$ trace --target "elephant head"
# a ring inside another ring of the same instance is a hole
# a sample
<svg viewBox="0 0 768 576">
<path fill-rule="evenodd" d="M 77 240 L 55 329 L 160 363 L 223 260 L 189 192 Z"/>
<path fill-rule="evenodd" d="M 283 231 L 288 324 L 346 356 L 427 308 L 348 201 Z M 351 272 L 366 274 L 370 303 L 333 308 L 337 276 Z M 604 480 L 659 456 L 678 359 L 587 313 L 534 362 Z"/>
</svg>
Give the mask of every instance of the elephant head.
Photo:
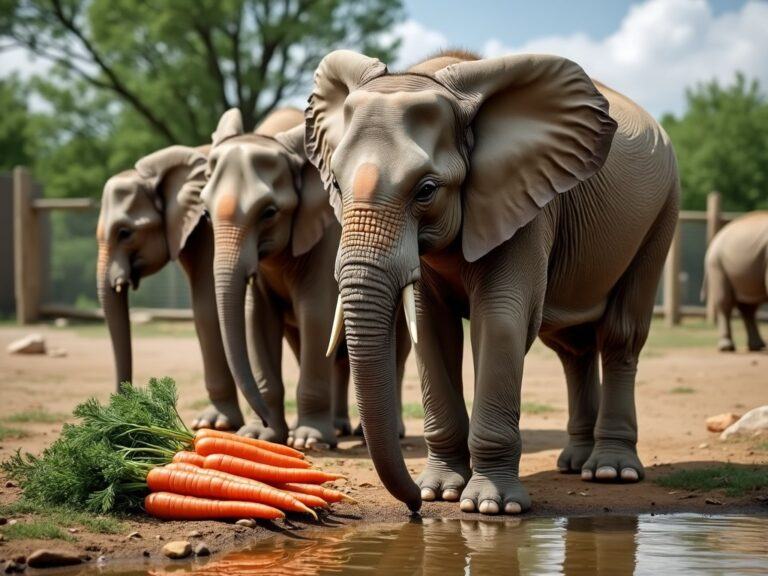
<svg viewBox="0 0 768 576">
<path fill-rule="evenodd" d="M 617 124 L 608 116 L 608 104 L 578 64 L 555 56 L 519 55 L 482 60 L 444 56 L 401 74 L 390 74 L 381 61 L 348 51 L 337 51 L 327 55 L 319 65 L 306 114 L 306 149 L 311 162 L 318 168 L 343 229 L 336 266 L 350 364 L 366 440 L 379 476 L 392 494 L 416 510 L 420 505 L 419 491 L 407 473 L 399 447 L 395 406 L 394 324 L 396 308 L 403 302 L 412 336 L 416 339 L 413 283 L 420 279 L 420 258 L 445 250 L 461 251 L 465 260 L 473 263 L 503 243 L 534 218 L 551 199 L 593 175 L 603 165 Z"/>
<path fill-rule="evenodd" d="M 240 111 L 232 108 L 223 115 L 213 136 L 213 143 L 208 161 L 209 179 L 202 194 L 214 228 L 214 274 L 217 304 L 226 356 L 236 383 L 251 406 L 266 424 L 271 424 L 269 411 L 260 393 L 249 363 L 246 341 L 245 318 L 246 287 L 258 277 L 260 264 L 270 262 L 279 264 L 283 259 L 299 257 L 309 251 L 321 238 L 327 225 L 333 221 L 326 193 L 315 168 L 307 162 L 304 150 L 304 129 L 300 111 L 279 111 L 265 121 L 255 133 L 244 133 Z M 276 131 L 287 123 L 295 127 L 290 130 Z"/>
<path fill-rule="evenodd" d="M 99 245 L 97 272 L 97 290 L 111 337 L 117 372 L 117 384 L 132 380 L 132 357 L 127 289 L 130 285 L 136 290 L 141 279 L 158 271 L 170 260 L 176 259 L 188 236 L 195 227 L 203 213 L 203 206 L 200 198 L 206 163 L 205 150 L 179 146 L 171 146 L 143 158 L 137 162 L 135 169 L 125 171 L 110 178 L 104 187 L 96 237 Z"/>
</svg>

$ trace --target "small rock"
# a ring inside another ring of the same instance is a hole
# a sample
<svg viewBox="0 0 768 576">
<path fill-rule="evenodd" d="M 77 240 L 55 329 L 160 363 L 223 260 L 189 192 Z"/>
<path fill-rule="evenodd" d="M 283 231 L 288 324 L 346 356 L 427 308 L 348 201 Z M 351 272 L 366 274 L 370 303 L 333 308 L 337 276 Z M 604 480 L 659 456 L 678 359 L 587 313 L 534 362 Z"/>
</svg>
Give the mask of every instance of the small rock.
<svg viewBox="0 0 768 576">
<path fill-rule="evenodd" d="M 721 501 L 717 499 L 709 497 L 705 499 L 705 503 L 711 505 L 722 505 Z"/>
<path fill-rule="evenodd" d="M 68 351 L 64 348 L 51 348 L 48 352 L 48 357 L 61 358 L 65 357 L 68 355 Z"/>
<path fill-rule="evenodd" d="M 732 436 L 742 434 L 747 435 L 762 431 L 768 431 L 768 404 L 760 407 L 752 409 L 722 432 L 720 439 L 725 440 Z"/>
<path fill-rule="evenodd" d="M 196 556 L 209 556 L 211 552 L 210 551 L 210 550 L 205 543 L 201 542 L 194 548 L 194 552 Z"/>
<path fill-rule="evenodd" d="M 0 525 L 4 525 L 7 524 L 8 521 L 7 518 L 3 517 L 0 517 Z"/>
<path fill-rule="evenodd" d="M 574 495 L 576 493 L 575 490 L 568 490 L 567 493 L 569 495 Z"/>
<path fill-rule="evenodd" d="M 46 549 L 40 549 L 33 552 L 29 557 L 27 561 L 28 566 L 34 568 L 41 568 L 76 565 L 82 563 L 82 559 L 77 555 L 66 552 Z"/>
<path fill-rule="evenodd" d="M 359 484 L 359 487 L 364 488 L 372 488 L 373 486 L 373 484 L 366 482 L 364 482 Z"/>
<path fill-rule="evenodd" d="M 706 423 L 707 429 L 711 432 L 721 432 L 736 422 L 740 419 L 740 415 L 728 412 L 730 413 L 724 413 L 707 418 Z"/>
<path fill-rule="evenodd" d="M 705 449 L 709 447 L 709 444 L 707 443 L 703 443 L 698 446 L 699 449 Z"/>
<path fill-rule="evenodd" d="M 18 563 L 10 559 L 6 564 L 4 568 L 4 572 L 8 574 L 13 573 L 18 573 L 22 572 L 26 569 L 26 565 L 22 563 Z"/>
<path fill-rule="evenodd" d="M 98 552 L 102 549 L 97 545 L 94 545 L 93 544 L 85 546 L 85 550 L 87 551 L 94 552 Z"/>
<path fill-rule="evenodd" d="M 134 531 L 134 532 L 129 533 L 126 538 L 127 539 L 140 539 L 143 537 L 142 536 L 138 531 Z"/>
<path fill-rule="evenodd" d="M 253 528 L 257 526 L 257 524 L 255 520 L 251 519 L 241 519 L 237 521 L 234 523 L 238 526 L 249 528 Z"/>
<path fill-rule="evenodd" d="M 97 558 L 96 562 L 99 564 L 103 564 L 107 561 L 107 557 L 103 555 L 101 555 Z"/>
<path fill-rule="evenodd" d="M 5 487 L 8 488 L 13 488 L 17 487 L 17 484 L 14 482 L 10 480 L 9 480 L 5 482 Z"/>
<path fill-rule="evenodd" d="M 158 534 L 159 535 L 155 535 L 155 539 L 159 541 L 160 541 L 164 540 L 163 536 Z"/>
<path fill-rule="evenodd" d="M 14 525 L 18 523 L 18 520 L 16 519 L 12 519 L 8 520 L 8 525 L 10 526 Z"/>
<path fill-rule="evenodd" d="M 162 551 L 165 556 L 172 559 L 180 559 L 188 557 L 192 552 L 192 545 L 187 541 L 175 541 L 167 543 L 163 546 Z"/>
<path fill-rule="evenodd" d="M 63 317 L 59 317 L 54 320 L 54 326 L 58 328 L 65 328 L 69 326 L 69 320 Z"/>
<path fill-rule="evenodd" d="M 148 549 L 144 549 L 142 552 L 142 555 L 145 557 L 150 557 L 151 554 L 149 550 Z"/>
<path fill-rule="evenodd" d="M 194 530 L 190 532 L 189 532 L 187 536 L 190 538 L 198 538 L 202 537 L 202 533 L 198 530 Z"/>
<path fill-rule="evenodd" d="M 68 528 L 68 532 L 72 534 L 78 533 L 80 529 L 72 527 L 74 528 Z"/>
<path fill-rule="evenodd" d="M 35 333 L 16 340 L 7 346 L 7 352 L 11 354 L 45 354 L 46 350 L 45 340 L 41 334 Z"/>
</svg>

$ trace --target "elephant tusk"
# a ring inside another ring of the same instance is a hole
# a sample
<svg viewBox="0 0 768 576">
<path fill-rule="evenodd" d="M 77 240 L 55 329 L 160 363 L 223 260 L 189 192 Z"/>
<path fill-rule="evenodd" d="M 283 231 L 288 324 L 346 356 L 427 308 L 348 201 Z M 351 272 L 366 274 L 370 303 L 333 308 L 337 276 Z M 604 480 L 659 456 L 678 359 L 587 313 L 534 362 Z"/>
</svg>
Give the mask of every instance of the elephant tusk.
<svg viewBox="0 0 768 576">
<path fill-rule="evenodd" d="M 252 287 L 254 284 L 254 277 L 249 275 L 247 283 L 249 287 Z"/>
<path fill-rule="evenodd" d="M 117 293 L 121 293 L 122 289 L 122 285 L 123 284 L 119 283 L 115 286 L 115 290 Z"/>
<path fill-rule="evenodd" d="M 405 311 L 406 321 L 411 338 L 414 344 L 418 344 L 418 339 L 416 319 L 416 312 L 414 288 L 412 283 L 405 286 L 402 293 L 404 310 Z"/>
<path fill-rule="evenodd" d="M 344 330 L 344 319 L 341 296 L 339 296 L 335 310 L 331 335 L 326 355 L 326 357 L 330 357 L 337 347 L 339 343 Z"/>
</svg>

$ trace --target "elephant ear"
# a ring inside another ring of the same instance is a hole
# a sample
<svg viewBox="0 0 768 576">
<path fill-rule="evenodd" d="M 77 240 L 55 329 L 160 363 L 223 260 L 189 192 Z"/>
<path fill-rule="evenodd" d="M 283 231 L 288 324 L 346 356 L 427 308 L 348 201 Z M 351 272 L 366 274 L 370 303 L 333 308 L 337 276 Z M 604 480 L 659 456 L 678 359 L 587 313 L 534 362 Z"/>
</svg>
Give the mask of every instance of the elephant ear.
<svg viewBox="0 0 768 576">
<path fill-rule="evenodd" d="M 222 115 L 216 129 L 212 135 L 212 145 L 216 146 L 225 140 L 244 133 L 242 114 L 238 108 L 231 108 Z"/>
<path fill-rule="evenodd" d="M 378 60 L 348 50 L 337 50 L 324 57 L 314 74 L 314 86 L 305 114 L 305 146 L 308 159 L 318 169 L 322 181 L 329 193 L 329 198 L 337 218 L 341 221 L 341 195 L 334 188 L 330 162 L 333 152 L 341 140 L 345 129 L 343 110 L 345 101 L 350 92 L 376 77 L 386 74 L 387 66 Z"/>
<path fill-rule="evenodd" d="M 205 174 L 207 159 L 200 149 L 179 145 L 175 145 L 155 152 L 139 160 L 135 166 L 138 173 L 149 185 L 155 195 L 161 199 L 167 240 L 171 259 L 175 260 L 185 245 L 187 239 L 199 222 L 205 210 L 200 195 L 205 182 Z M 186 169 L 183 180 L 179 181 L 173 179 L 165 181 L 166 176 L 173 170 L 178 168 Z"/>
<path fill-rule="evenodd" d="M 294 256 L 299 256 L 309 251 L 322 237 L 327 227 L 335 220 L 328 199 L 328 194 L 324 187 L 318 171 L 306 158 L 304 142 L 305 132 L 304 125 L 302 124 L 292 129 L 278 134 L 274 137 L 289 151 L 289 161 L 294 171 L 295 179 L 299 200 L 293 221 L 292 234 L 292 252 Z"/>
<path fill-rule="evenodd" d="M 470 132 L 470 165 L 463 196 L 463 254 L 468 261 L 475 261 L 514 235 L 517 230 L 529 222 L 559 193 L 565 192 L 595 174 L 605 162 L 617 124 L 608 114 L 608 103 L 579 65 L 567 59 L 546 55 L 514 55 L 497 58 L 458 63 L 438 71 L 434 77 L 458 95 Z"/>
</svg>

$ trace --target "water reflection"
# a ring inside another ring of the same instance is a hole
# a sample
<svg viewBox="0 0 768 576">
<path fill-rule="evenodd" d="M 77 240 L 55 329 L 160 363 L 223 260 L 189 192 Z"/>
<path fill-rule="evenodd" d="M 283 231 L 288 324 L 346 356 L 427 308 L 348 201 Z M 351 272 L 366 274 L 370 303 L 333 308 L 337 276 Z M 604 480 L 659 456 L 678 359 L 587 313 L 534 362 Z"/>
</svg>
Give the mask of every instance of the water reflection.
<svg viewBox="0 0 768 576">
<path fill-rule="evenodd" d="M 199 576 L 256 574 L 291 575 L 370 574 L 440 576 L 459 574 L 504 576 L 509 575 L 547 574 L 586 575 L 663 574 L 682 571 L 699 574 L 768 574 L 768 518 L 708 517 L 692 515 L 660 517 L 614 517 L 480 521 L 426 519 L 416 522 L 287 532 L 205 563 L 187 564 L 183 569 Z M 183 567 L 175 565 L 149 571 L 157 575 L 175 572 Z"/>
</svg>

